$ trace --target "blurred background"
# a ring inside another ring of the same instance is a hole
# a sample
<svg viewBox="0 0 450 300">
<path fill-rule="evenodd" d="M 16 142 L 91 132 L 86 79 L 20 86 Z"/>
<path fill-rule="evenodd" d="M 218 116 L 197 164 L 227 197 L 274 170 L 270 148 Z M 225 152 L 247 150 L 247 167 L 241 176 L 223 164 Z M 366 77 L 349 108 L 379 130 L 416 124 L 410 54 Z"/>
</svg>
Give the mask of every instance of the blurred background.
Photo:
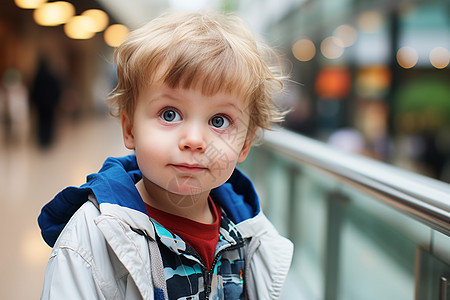
<svg viewBox="0 0 450 300">
<path fill-rule="evenodd" d="M 355 153 L 397 166 L 445 182 L 450 182 L 450 4 L 448 0 L 218 0 L 211 1 L 155 0 L 83 0 L 57 1 L 35 0 L 1 0 L 0 5 L 0 194 L 2 248 L 0 255 L 2 269 L 0 299 L 35 299 L 39 296 L 50 248 L 41 240 L 36 220 L 40 208 L 65 186 L 82 184 L 87 174 L 97 171 L 105 157 L 128 154 L 121 141 L 120 123 L 109 116 L 105 99 L 116 83 L 112 53 L 129 31 L 167 10 L 194 10 L 209 8 L 235 12 L 243 18 L 258 37 L 274 47 L 282 56 L 286 69 L 291 75 L 286 92 L 277 99 L 281 105 L 292 108 L 283 127 L 297 133 L 323 142 L 347 152 Z"/>
</svg>

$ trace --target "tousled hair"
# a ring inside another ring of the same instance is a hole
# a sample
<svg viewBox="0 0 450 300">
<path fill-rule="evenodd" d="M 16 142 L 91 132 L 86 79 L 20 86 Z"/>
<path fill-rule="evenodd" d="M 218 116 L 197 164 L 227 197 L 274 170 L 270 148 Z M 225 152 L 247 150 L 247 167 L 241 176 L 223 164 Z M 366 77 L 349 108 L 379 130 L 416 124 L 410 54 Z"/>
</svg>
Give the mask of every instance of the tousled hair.
<svg viewBox="0 0 450 300">
<path fill-rule="evenodd" d="M 219 92 L 231 93 L 244 100 L 250 120 L 248 133 L 253 133 L 257 128 L 270 129 L 272 123 L 282 121 L 284 114 L 273 102 L 273 94 L 283 89 L 281 66 L 273 50 L 262 43 L 258 43 L 240 19 L 236 16 L 209 12 L 211 13 L 167 13 L 151 21 L 145 25 L 131 32 L 128 37 L 115 51 L 114 58 L 117 65 L 118 84 L 111 94 L 109 101 L 115 110 L 112 114 L 119 115 L 123 111 L 132 119 L 140 89 L 156 80 L 160 80 L 170 88 L 199 88 L 204 95 L 213 95 Z"/>
</svg>

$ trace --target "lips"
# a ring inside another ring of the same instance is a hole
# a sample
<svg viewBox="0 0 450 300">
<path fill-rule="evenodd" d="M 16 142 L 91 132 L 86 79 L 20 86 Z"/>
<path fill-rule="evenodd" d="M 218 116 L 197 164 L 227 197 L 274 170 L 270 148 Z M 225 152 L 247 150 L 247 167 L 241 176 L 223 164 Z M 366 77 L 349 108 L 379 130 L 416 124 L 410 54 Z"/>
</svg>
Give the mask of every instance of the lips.
<svg viewBox="0 0 450 300">
<path fill-rule="evenodd" d="M 181 164 L 171 164 L 171 166 L 180 171 L 186 173 L 196 173 L 200 172 L 208 170 L 207 169 L 207 168 L 201 165 L 197 164 L 187 164 L 183 163 Z"/>
</svg>

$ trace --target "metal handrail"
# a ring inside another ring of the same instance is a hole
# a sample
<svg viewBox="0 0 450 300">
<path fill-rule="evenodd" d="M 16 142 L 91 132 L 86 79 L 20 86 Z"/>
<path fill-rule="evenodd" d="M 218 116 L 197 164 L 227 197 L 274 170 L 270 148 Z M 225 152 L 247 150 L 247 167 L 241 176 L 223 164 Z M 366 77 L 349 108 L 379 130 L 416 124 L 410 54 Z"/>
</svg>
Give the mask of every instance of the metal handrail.
<svg viewBox="0 0 450 300">
<path fill-rule="evenodd" d="M 348 153 L 332 147 L 324 143 L 284 129 L 265 132 L 262 146 L 284 155 L 295 161 L 319 168 L 344 180 L 357 187 L 373 194 L 381 201 L 403 212 L 450 237 L 450 185 L 440 181 L 424 176 L 378 161 L 352 153 Z"/>
</svg>

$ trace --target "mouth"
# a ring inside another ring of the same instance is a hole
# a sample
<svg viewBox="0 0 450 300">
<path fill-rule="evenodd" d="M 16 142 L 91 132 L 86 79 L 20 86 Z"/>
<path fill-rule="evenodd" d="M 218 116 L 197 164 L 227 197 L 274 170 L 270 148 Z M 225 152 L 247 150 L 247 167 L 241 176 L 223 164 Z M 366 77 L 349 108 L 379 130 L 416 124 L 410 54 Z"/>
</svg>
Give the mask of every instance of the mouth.
<svg viewBox="0 0 450 300">
<path fill-rule="evenodd" d="M 195 164 L 187 164 L 181 163 L 183 164 L 171 164 L 171 166 L 180 171 L 184 173 L 191 173 L 191 174 L 207 171 L 207 168 L 201 165 Z"/>
</svg>

